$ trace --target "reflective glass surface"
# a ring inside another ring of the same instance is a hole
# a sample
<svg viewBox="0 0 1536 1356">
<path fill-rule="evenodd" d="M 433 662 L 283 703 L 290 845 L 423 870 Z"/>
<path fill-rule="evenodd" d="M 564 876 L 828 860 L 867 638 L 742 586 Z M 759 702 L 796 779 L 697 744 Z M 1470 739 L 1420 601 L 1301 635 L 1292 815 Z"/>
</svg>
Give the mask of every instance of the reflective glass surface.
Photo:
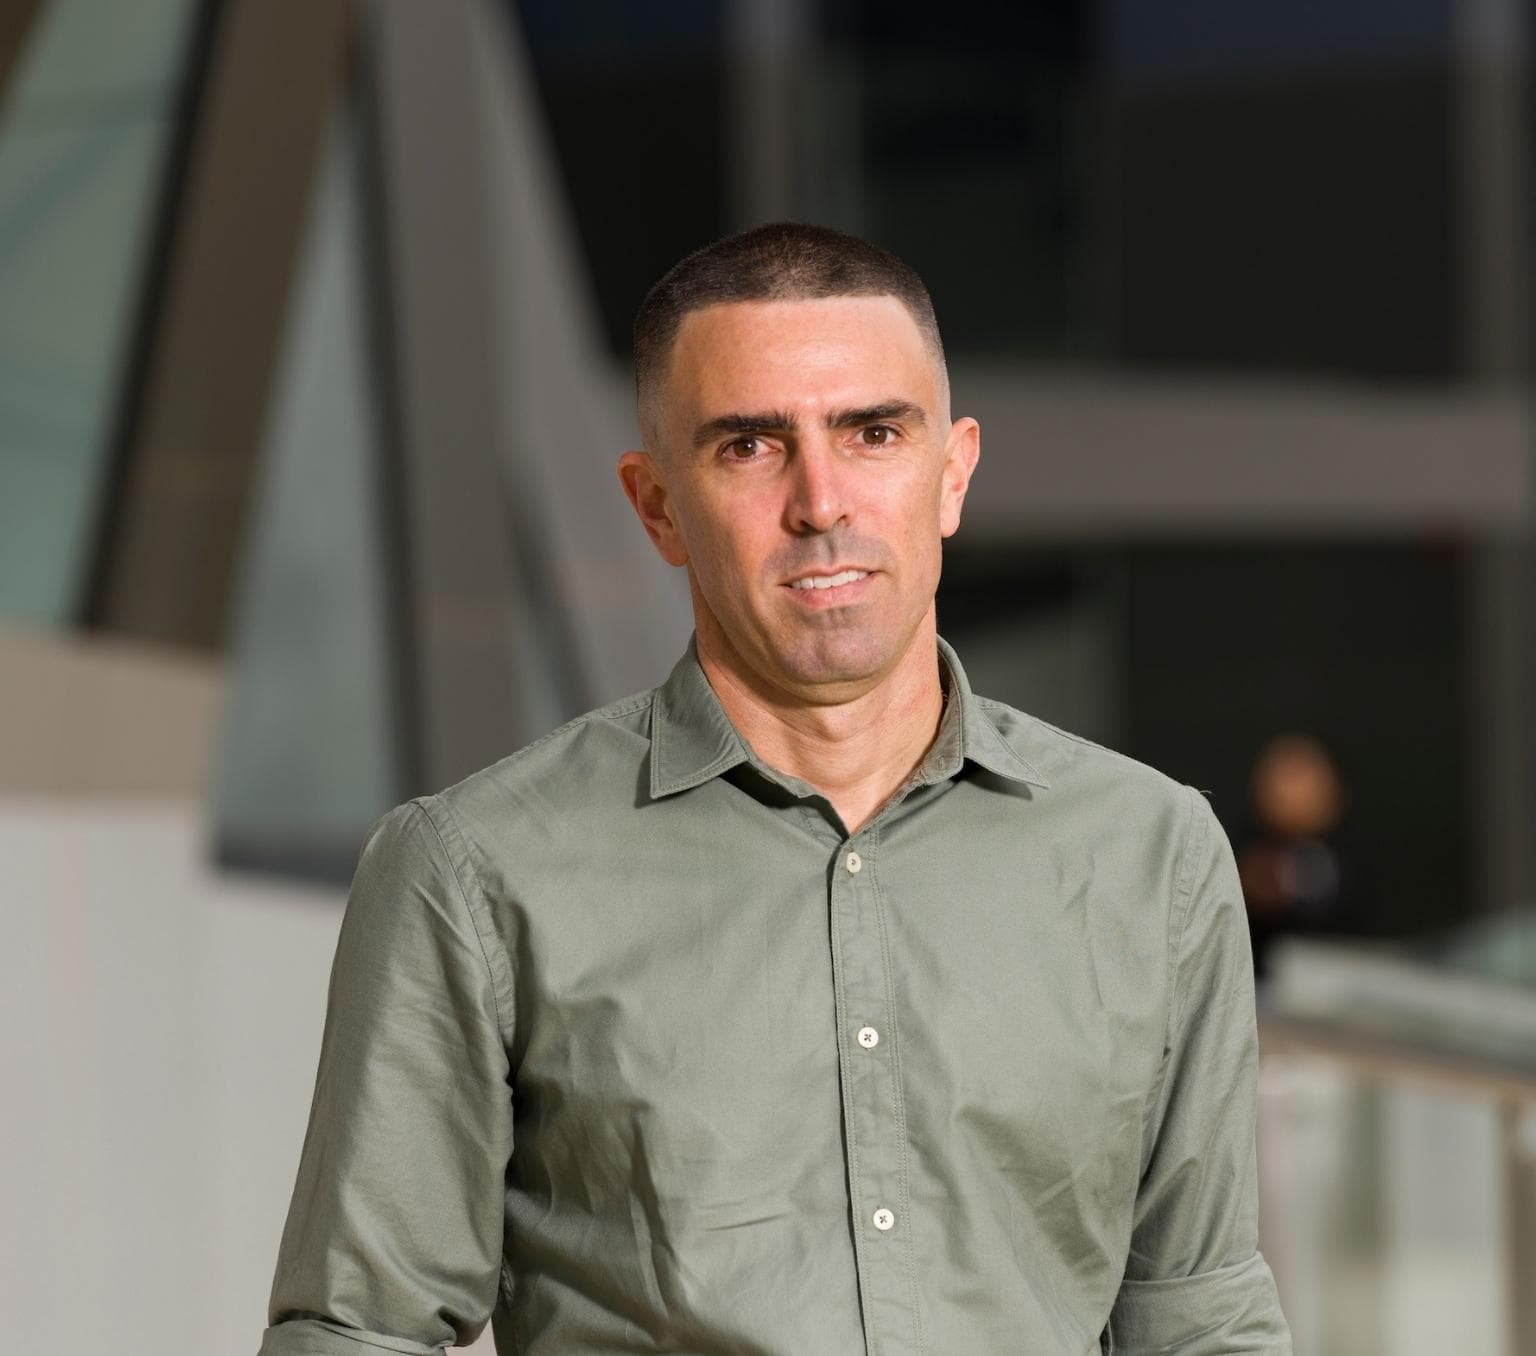
<svg viewBox="0 0 1536 1356">
<path fill-rule="evenodd" d="M 66 625 L 76 614 L 108 464 L 119 387 L 155 220 L 194 6 L 191 0 L 56 0 L 41 6 L 0 120 L 0 616 L 46 625 Z"/>
<path fill-rule="evenodd" d="M 231 678 L 216 789 L 219 848 L 224 859 L 346 876 L 366 826 L 401 795 L 406 728 L 393 686 L 403 667 L 393 656 L 391 544 L 384 529 L 385 507 L 365 323 L 357 142 L 351 118 L 343 118 L 331 140 L 289 320 L 231 640 Z"/>
</svg>

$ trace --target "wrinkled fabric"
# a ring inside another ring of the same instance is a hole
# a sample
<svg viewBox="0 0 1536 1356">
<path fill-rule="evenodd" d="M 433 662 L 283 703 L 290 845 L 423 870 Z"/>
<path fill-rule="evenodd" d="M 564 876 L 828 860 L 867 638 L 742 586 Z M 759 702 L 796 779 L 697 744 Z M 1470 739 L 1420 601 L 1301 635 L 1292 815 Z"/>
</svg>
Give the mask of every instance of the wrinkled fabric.
<svg viewBox="0 0 1536 1356">
<path fill-rule="evenodd" d="M 1230 847 L 1203 796 L 1136 762 L 972 693 L 953 649 L 937 642 L 947 703 L 933 747 L 881 810 L 852 837 L 815 788 L 763 765 L 729 722 L 690 647 L 663 686 L 590 713 L 445 791 L 398 806 L 374 825 L 362 850 L 340 935 L 312 1112 L 277 1270 L 263 1356 L 423 1353 L 472 1340 L 490 1320 L 503 1356 L 657 1352 L 743 1356 L 1169 1353 L 1197 1356 L 1290 1352 L 1270 1272 L 1256 1249 L 1254 1130 L 1256 1047 L 1248 934 Z"/>
</svg>

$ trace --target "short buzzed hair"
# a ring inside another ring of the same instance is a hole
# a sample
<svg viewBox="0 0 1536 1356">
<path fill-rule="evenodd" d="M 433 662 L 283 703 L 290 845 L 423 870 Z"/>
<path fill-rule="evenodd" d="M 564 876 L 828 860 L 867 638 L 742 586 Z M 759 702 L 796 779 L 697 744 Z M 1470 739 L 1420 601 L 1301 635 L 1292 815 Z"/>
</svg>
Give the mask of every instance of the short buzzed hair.
<svg viewBox="0 0 1536 1356">
<path fill-rule="evenodd" d="M 941 338 L 929 293 L 915 271 L 891 253 L 860 238 L 822 226 L 783 222 L 759 226 L 724 238 L 695 251 L 673 266 L 648 292 L 637 313 L 633 333 L 637 397 L 642 428 L 651 443 L 652 410 L 681 324 L 688 313 L 714 305 L 740 302 L 806 300 L 842 297 L 893 296 L 907 308 L 937 364 L 942 382 L 948 384 Z"/>
</svg>

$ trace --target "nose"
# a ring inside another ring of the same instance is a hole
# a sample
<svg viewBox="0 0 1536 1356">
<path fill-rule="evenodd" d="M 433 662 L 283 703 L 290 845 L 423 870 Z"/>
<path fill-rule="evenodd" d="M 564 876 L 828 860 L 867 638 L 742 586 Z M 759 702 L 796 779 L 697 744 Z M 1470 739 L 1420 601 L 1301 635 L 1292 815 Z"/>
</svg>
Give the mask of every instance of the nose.
<svg viewBox="0 0 1536 1356">
<path fill-rule="evenodd" d="M 850 506 L 847 481 L 848 469 L 838 449 L 827 437 L 812 435 L 798 440 L 790 467 L 790 484 L 785 506 L 786 526 L 795 534 L 824 533 L 847 517 Z"/>
</svg>

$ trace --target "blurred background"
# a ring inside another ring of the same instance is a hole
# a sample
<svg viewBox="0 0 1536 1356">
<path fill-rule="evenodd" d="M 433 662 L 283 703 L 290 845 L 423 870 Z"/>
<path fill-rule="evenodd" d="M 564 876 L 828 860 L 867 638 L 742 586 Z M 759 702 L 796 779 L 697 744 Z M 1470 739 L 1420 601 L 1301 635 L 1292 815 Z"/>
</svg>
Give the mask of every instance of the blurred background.
<svg viewBox="0 0 1536 1356">
<path fill-rule="evenodd" d="M 616 452 L 634 444 L 627 329 L 643 292 L 677 257 L 722 233 L 769 219 L 810 219 L 865 235 L 905 257 L 929 282 L 950 355 L 956 409 L 982 420 L 985 455 L 939 591 L 939 621 L 979 690 L 1129 753 L 1207 791 L 1238 852 L 1260 973 L 1262 1234 L 1302 1356 L 1536 1355 L 1536 621 L 1531 15 L 1521 0 L 1043 0 L 1027 5 L 856 0 L 292 0 L 5 0 L 0 6 L 0 1169 L 0 1304 L 18 1351 L 171 1355 L 255 1350 L 308 1108 L 332 945 L 362 833 L 389 806 L 455 781 L 584 709 L 660 681 L 689 635 L 684 584 L 655 558 L 615 484 Z"/>
</svg>

